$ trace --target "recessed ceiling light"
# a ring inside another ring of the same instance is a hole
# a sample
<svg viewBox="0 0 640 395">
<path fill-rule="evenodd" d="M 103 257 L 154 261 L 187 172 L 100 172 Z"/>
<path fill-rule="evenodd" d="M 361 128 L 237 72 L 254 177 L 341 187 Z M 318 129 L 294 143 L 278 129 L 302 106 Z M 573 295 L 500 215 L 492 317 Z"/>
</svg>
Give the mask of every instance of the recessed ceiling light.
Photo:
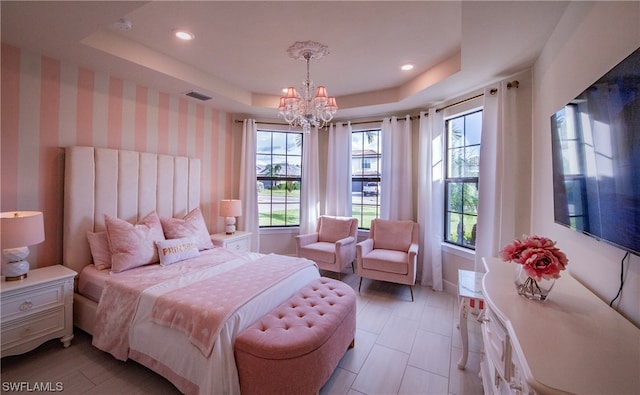
<svg viewBox="0 0 640 395">
<path fill-rule="evenodd" d="M 174 30 L 174 36 L 182 40 L 187 41 L 193 40 L 195 38 L 194 34 L 188 31 L 184 30 Z"/>
<path fill-rule="evenodd" d="M 401 65 L 401 69 L 404 71 L 408 71 L 412 69 L 413 69 L 414 66 L 411 64 L 406 64 L 402 66 Z"/>
</svg>

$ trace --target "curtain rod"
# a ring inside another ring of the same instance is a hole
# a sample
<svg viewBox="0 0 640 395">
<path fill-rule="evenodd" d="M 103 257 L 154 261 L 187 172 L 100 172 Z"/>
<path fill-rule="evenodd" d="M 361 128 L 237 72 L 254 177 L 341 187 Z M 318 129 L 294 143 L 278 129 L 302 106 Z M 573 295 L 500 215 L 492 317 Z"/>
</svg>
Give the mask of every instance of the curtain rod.
<svg viewBox="0 0 640 395">
<path fill-rule="evenodd" d="M 471 97 L 436 109 L 436 113 L 452 107 L 462 104 L 480 97 L 484 97 L 484 93 L 482 93 Z M 519 80 L 514 80 L 507 83 L 507 89 L 515 88 L 519 88 Z M 352 125 L 364 124 L 369 123 L 383 122 L 383 120 L 373 120 L 369 121 L 365 121 L 351 122 Z M 289 126 L 285 123 L 269 122 L 261 122 L 255 121 L 258 123 L 268 125 L 272 125 Z M 494 88 L 490 90 L 490 95 L 495 95 L 499 89 Z M 419 115 L 411 115 L 410 120 L 419 118 Z M 243 123 L 243 120 L 235 120 L 236 123 Z M 349 122 L 348 121 L 335 122 L 344 124 Z"/>
<path fill-rule="evenodd" d="M 482 97 L 484 96 L 484 92 L 475 96 L 456 102 L 437 109 L 436 108 L 436 112 L 439 112 L 448 108 L 456 106 L 467 102 L 477 98 Z M 515 88 L 519 88 L 519 82 L 518 80 L 514 80 L 507 83 L 507 89 Z M 494 88 L 490 90 L 490 94 L 493 95 L 497 94 L 498 89 L 497 88 Z"/>
</svg>

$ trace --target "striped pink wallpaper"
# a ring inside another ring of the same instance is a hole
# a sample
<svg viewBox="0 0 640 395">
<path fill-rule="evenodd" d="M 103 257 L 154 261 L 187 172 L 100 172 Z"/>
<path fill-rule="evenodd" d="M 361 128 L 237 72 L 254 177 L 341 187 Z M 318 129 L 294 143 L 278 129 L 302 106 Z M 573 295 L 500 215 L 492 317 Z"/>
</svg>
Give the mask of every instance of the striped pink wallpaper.
<svg viewBox="0 0 640 395">
<path fill-rule="evenodd" d="M 63 203 L 63 147 L 75 145 L 97 146 L 201 158 L 202 168 L 202 209 L 210 231 L 217 232 L 222 228 L 217 206 L 220 199 L 233 197 L 231 177 L 225 177 L 228 171 L 234 171 L 234 146 L 231 115 L 179 96 L 157 91 L 128 81 L 27 51 L 2 43 L 1 52 L 1 203 L 0 211 L 25 210 L 43 211 L 45 223 L 45 242 L 32 248 L 28 259 L 34 268 L 61 262 Z"/>
</svg>

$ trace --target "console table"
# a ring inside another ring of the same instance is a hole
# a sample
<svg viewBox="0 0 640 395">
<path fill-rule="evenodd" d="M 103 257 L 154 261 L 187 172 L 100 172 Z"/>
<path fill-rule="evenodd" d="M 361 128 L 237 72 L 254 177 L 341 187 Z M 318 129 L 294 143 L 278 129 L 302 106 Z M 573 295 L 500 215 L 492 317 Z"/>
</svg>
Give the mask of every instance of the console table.
<svg viewBox="0 0 640 395">
<path fill-rule="evenodd" d="M 487 272 L 483 279 L 483 289 L 486 306 L 485 318 L 482 326 L 484 350 L 481 365 L 481 371 L 485 393 L 544 394 L 574 393 L 623 394 L 640 393 L 640 330 L 619 314 L 577 281 L 566 271 L 561 274 L 547 300 L 543 302 L 532 301 L 518 295 L 515 290 L 514 277 L 515 264 L 503 262 L 496 258 L 483 258 Z"/>
</svg>

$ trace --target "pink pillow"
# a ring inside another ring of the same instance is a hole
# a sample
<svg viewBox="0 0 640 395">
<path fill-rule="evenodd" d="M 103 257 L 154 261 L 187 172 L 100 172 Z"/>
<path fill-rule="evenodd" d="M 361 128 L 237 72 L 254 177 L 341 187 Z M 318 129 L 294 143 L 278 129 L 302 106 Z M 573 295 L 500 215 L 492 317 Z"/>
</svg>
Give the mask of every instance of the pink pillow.
<svg viewBox="0 0 640 395">
<path fill-rule="evenodd" d="M 85 232 L 89 243 L 94 265 L 97 270 L 103 270 L 111 267 L 111 253 L 107 233 L 103 231 L 104 232 Z"/>
<path fill-rule="evenodd" d="M 334 243 L 337 241 L 350 236 L 350 232 L 352 219 L 348 218 L 342 218 L 322 217 L 319 230 L 318 241 Z"/>
<path fill-rule="evenodd" d="M 156 242 L 161 266 L 166 266 L 180 261 L 198 256 L 199 252 L 197 246 L 192 238 L 188 237 L 187 238 L 163 240 Z"/>
<path fill-rule="evenodd" d="M 184 217 L 184 219 L 174 218 L 161 218 L 162 227 L 166 238 L 169 239 L 176 239 L 188 237 L 192 237 L 197 245 L 199 250 L 211 249 L 214 248 L 203 217 L 200 208 L 195 208 Z"/>
<path fill-rule="evenodd" d="M 158 254 L 155 242 L 161 240 L 165 239 L 159 218 L 155 212 L 152 212 L 135 225 L 129 223 L 123 220 L 105 215 L 105 221 L 110 248 L 112 256 L 111 263 L 111 271 L 115 273 L 152 263 L 158 262 Z"/>
</svg>

